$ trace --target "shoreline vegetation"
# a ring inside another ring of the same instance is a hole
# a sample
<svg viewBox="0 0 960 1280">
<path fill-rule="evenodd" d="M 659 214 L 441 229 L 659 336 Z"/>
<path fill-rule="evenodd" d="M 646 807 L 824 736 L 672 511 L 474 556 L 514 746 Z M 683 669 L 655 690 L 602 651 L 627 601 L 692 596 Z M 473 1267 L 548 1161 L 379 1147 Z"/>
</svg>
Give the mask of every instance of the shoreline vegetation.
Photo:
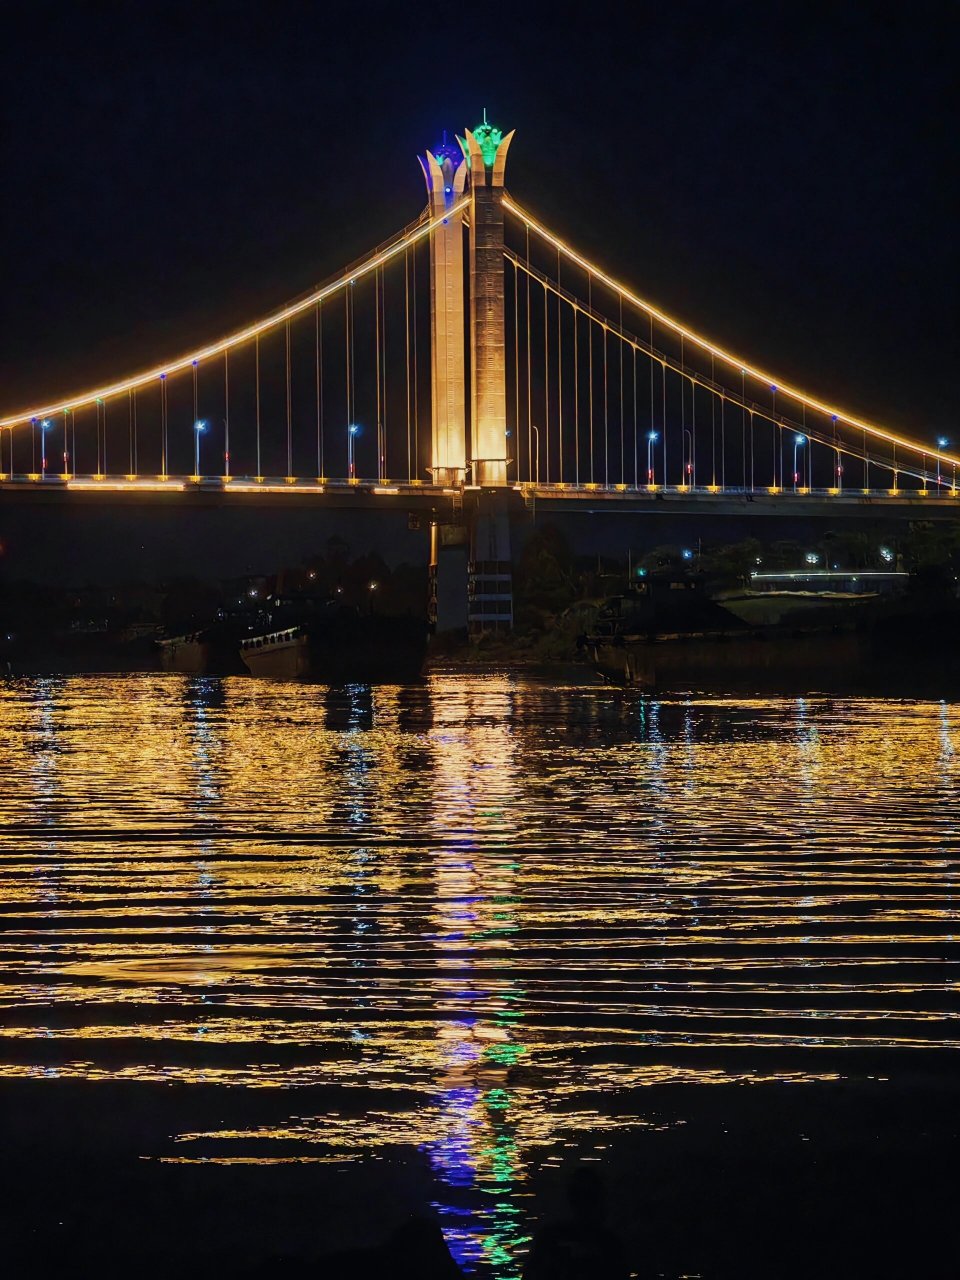
<svg viewBox="0 0 960 1280">
<path fill-rule="evenodd" d="M 874 634 L 912 660 L 918 653 L 948 650 L 960 634 L 960 523 L 913 522 L 899 533 L 825 533 L 814 542 L 745 540 L 727 545 L 685 547 L 664 545 L 637 552 L 628 548 L 619 557 L 577 555 L 559 528 L 547 524 L 526 535 L 514 558 L 514 627 L 510 633 L 435 635 L 431 641 L 424 673 L 459 667 L 521 670 L 555 675 L 562 670 L 591 681 L 600 678 L 582 643 L 610 598 L 629 597 L 646 583 L 669 580 L 692 585 L 714 613 L 737 614 L 753 638 L 837 633 Z M 278 606 L 329 599 L 362 612 L 426 616 L 428 579 L 425 566 L 389 566 L 378 553 L 353 556 L 347 543 L 334 536 L 322 551 L 293 568 L 212 583 L 192 579 L 79 586 L 0 580 L 0 675 L 90 673 L 158 669 L 158 639 L 189 633 L 225 617 L 242 626 L 264 626 Z M 815 566 L 836 571 L 853 591 L 757 590 L 753 573 L 799 573 Z M 883 596 L 863 589 L 862 573 L 900 573 L 897 590 Z M 659 627 L 651 624 L 646 639 L 654 643 Z M 690 638 L 704 627 L 684 626 Z M 832 661 L 848 662 L 839 650 Z"/>
</svg>

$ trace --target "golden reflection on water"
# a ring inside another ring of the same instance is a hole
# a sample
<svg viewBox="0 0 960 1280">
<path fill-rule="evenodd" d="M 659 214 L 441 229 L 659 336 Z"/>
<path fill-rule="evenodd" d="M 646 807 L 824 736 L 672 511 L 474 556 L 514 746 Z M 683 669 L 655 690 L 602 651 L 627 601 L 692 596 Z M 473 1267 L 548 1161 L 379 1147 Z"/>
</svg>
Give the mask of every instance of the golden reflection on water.
<svg viewBox="0 0 960 1280">
<path fill-rule="evenodd" d="M 157 1081 L 276 1091 L 282 1102 L 272 1123 L 185 1131 L 167 1160 L 217 1162 L 344 1161 L 418 1149 L 430 1163 L 447 1238 L 462 1263 L 504 1280 L 518 1274 L 529 1230 L 525 1205 L 530 1170 L 603 1148 L 612 1134 L 664 1126 L 650 1102 L 658 1085 L 808 1085 L 844 1075 L 856 1049 L 892 1054 L 957 1047 L 957 877 L 960 846 L 960 706 L 937 703 L 820 699 L 645 700 L 594 687 L 555 687 L 510 676 L 438 675 L 422 687 L 332 690 L 251 681 L 149 677 L 12 681 L 0 686 L 0 900 L 5 917 L 0 994 L 0 1077 Z M 336 1090 L 340 1108 L 300 1115 L 295 1090 L 319 1085 Z"/>
</svg>

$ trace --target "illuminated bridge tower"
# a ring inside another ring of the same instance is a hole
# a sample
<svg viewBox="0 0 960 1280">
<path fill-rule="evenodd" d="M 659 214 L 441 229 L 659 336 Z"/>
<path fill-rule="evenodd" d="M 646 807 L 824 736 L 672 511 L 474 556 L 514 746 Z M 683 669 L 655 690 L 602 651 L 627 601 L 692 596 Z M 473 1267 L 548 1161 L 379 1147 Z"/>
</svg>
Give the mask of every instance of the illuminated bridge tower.
<svg viewBox="0 0 960 1280">
<path fill-rule="evenodd" d="M 464 340 L 465 316 L 463 263 L 463 213 L 450 216 L 449 211 L 463 196 L 468 168 L 457 144 L 448 144 L 444 133 L 442 143 L 419 159 L 426 179 L 430 218 L 444 218 L 430 239 L 432 395 L 432 433 L 431 466 L 434 483 L 445 486 L 460 486 L 464 483 L 466 467 L 466 393 Z"/>
<path fill-rule="evenodd" d="M 444 219 L 430 238 L 432 420 L 431 468 L 434 484 L 459 488 L 466 477 L 465 299 L 463 257 L 463 214 L 449 215 L 449 211 L 464 195 L 468 169 L 459 145 L 448 143 L 445 132 L 442 143 L 419 158 L 427 186 L 429 215 Z M 439 632 L 460 631 L 468 626 L 468 538 L 464 524 L 435 524 L 431 525 L 430 568 L 430 617 Z"/>
<path fill-rule="evenodd" d="M 512 575 L 507 494 L 507 450 L 503 192 L 506 157 L 514 132 L 505 135 L 490 123 L 485 118 L 473 131 L 467 130 L 460 144 L 470 168 L 470 243 L 471 435 L 471 471 L 473 483 L 480 488 L 479 508 L 470 530 L 469 623 L 471 630 L 509 630 L 512 626 Z"/>
<path fill-rule="evenodd" d="M 503 195 L 506 158 L 513 132 L 504 137 L 499 129 L 488 123 L 484 111 L 484 120 L 473 132 L 466 130 L 461 146 L 470 168 L 471 199 L 470 222 L 470 257 L 472 389 L 471 453 L 473 482 L 481 486 L 505 486 L 507 465 L 505 319 L 504 310 L 504 228 Z"/>
</svg>

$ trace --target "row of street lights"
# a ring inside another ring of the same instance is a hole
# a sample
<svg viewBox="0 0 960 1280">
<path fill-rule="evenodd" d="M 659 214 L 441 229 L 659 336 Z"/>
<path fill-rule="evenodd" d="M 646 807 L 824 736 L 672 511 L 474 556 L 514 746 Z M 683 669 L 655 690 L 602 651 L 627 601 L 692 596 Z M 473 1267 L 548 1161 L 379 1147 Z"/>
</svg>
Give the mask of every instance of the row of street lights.
<svg viewBox="0 0 960 1280">
<path fill-rule="evenodd" d="M 347 471 L 349 480 L 356 480 L 355 443 L 361 429 L 358 424 L 349 424 L 347 428 Z M 684 427 L 684 472 L 686 485 L 692 484 L 693 462 L 693 438 L 690 430 Z M 647 433 L 647 484 L 652 487 L 655 483 L 654 445 L 659 440 L 659 432 L 652 430 Z M 194 476 L 200 477 L 200 438 L 207 428 L 205 420 L 199 419 L 194 422 Z M 805 435 L 798 434 L 794 436 L 793 451 L 793 490 L 797 491 L 801 479 L 798 461 L 798 451 L 809 441 Z M 41 474 L 45 476 L 47 468 L 46 445 L 46 435 L 52 426 L 51 420 L 45 419 L 39 423 L 41 443 Z M 539 484 L 540 468 L 540 439 L 538 426 L 531 424 L 535 445 L 535 480 Z M 943 484 L 941 457 L 937 454 L 937 487 Z M 937 450 L 945 450 L 950 443 L 946 437 L 937 437 Z M 842 467 L 838 455 L 836 470 L 838 487 L 842 482 Z M 68 471 L 69 454 L 65 450 L 63 455 L 64 471 Z"/>
<path fill-rule="evenodd" d="M 356 478 L 355 456 L 355 440 L 361 429 L 358 424 L 349 424 L 347 433 L 348 478 L 352 480 Z M 198 419 L 193 423 L 194 443 L 194 477 L 200 477 L 200 438 L 207 430 L 206 420 Z M 47 471 L 46 437 L 53 424 L 48 418 L 38 422 L 41 445 L 41 475 L 45 476 Z M 63 456 L 64 473 L 68 471 L 69 455 L 65 448 Z"/>
</svg>

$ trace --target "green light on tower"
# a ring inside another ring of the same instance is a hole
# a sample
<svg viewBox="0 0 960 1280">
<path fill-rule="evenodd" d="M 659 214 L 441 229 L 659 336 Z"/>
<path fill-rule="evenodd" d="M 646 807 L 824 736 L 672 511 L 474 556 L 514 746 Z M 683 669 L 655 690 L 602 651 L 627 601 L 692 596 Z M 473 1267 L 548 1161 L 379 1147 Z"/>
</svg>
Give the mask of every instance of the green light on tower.
<svg viewBox="0 0 960 1280">
<path fill-rule="evenodd" d="M 484 108 L 483 121 L 472 131 L 483 154 L 484 161 L 487 167 L 493 166 L 498 148 L 503 138 L 502 131 L 491 124 L 487 121 L 486 110 Z"/>
</svg>

